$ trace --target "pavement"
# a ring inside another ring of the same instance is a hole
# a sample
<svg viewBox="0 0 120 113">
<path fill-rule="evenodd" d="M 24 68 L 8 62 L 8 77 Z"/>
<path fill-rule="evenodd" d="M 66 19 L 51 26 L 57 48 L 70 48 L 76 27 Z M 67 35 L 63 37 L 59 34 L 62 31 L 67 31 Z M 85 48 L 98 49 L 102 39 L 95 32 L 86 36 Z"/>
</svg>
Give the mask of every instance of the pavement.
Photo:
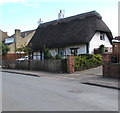
<svg viewBox="0 0 120 113">
<path fill-rule="evenodd" d="M 116 89 L 120 90 L 119 81 L 118 79 L 114 78 L 106 78 L 102 76 L 102 66 L 99 67 L 90 69 L 82 71 L 76 71 L 76 72 L 71 74 L 63 73 L 62 74 L 56 73 L 45 72 L 39 71 L 21 70 L 5 69 L 1 69 L 0 71 L 4 72 L 20 74 L 32 76 L 38 77 L 42 76 L 47 77 L 51 77 L 53 79 L 61 79 L 72 80 L 72 81 L 74 80 L 79 82 L 83 84 L 89 85 L 93 85 L 95 86 L 109 88 Z"/>
</svg>

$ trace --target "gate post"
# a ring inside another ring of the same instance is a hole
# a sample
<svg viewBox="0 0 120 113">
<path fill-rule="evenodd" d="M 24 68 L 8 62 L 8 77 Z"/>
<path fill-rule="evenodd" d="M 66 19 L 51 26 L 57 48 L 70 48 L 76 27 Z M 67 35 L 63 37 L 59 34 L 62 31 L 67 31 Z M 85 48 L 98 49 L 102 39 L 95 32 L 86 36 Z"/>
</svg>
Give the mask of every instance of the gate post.
<svg viewBox="0 0 120 113">
<path fill-rule="evenodd" d="M 67 73 L 70 73 L 68 74 L 73 73 L 74 73 L 74 55 L 68 55 L 67 58 Z"/>
</svg>

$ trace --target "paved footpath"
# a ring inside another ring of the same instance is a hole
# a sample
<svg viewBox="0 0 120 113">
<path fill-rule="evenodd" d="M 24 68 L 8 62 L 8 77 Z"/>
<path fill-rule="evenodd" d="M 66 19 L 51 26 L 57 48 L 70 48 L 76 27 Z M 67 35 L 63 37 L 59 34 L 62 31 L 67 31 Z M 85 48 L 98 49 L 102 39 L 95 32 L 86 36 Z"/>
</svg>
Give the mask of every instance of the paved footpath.
<svg viewBox="0 0 120 113">
<path fill-rule="evenodd" d="M 48 72 L 36 71 L 31 71 L 21 70 L 5 69 L 1 69 L 0 71 L 12 73 L 17 73 L 27 75 L 40 77 L 41 76 L 48 77 L 52 77 L 52 79 L 60 79 L 75 80 L 79 81 L 81 83 L 89 85 L 95 85 L 101 87 L 111 88 L 116 89 L 120 89 L 120 87 L 118 83 L 119 80 L 114 78 L 106 78 L 102 77 L 102 66 L 99 67 L 83 71 L 78 71 L 74 73 L 70 74 L 62 73 L 63 74 L 53 73 Z"/>
</svg>

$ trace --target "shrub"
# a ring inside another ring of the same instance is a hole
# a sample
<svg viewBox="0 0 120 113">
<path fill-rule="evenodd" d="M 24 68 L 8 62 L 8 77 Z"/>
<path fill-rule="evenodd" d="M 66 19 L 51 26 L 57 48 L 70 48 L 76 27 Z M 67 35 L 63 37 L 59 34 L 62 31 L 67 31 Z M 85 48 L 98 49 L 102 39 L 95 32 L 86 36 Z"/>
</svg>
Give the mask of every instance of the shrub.
<svg viewBox="0 0 120 113">
<path fill-rule="evenodd" d="M 62 60 L 62 57 L 60 55 L 56 55 L 55 58 L 57 60 Z"/>
<path fill-rule="evenodd" d="M 47 60 L 51 59 L 52 57 L 51 53 L 50 53 L 48 48 L 44 47 L 44 52 L 43 50 L 44 55 L 44 59 Z"/>
<path fill-rule="evenodd" d="M 1 42 L 0 45 L 0 55 L 3 54 L 1 55 L 5 55 L 9 52 L 7 51 L 10 51 L 10 48 L 8 47 L 9 46 Z"/>
<path fill-rule="evenodd" d="M 93 68 L 101 65 L 102 63 L 102 56 L 99 54 L 82 54 L 78 56 L 75 56 L 74 61 L 74 67 L 76 71 L 81 70 L 83 70 Z"/>
<path fill-rule="evenodd" d="M 100 54 L 103 54 L 105 51 L 105 46 L 104 45 L 100 45 L 99 50 Z"/>
</svg>

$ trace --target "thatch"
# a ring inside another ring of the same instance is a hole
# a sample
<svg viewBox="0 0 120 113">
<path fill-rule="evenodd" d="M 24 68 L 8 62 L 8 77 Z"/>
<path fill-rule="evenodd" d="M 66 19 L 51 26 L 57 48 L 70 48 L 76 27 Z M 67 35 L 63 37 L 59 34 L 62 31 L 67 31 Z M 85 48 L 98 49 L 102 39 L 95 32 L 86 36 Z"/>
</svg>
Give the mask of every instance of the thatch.
<svg viewBox="0 0 120 113">
<path fill-rule="evenodd" d="M 70 17 L 59 20 L 56 20 L 49 22 L 41 24 L 37 29 L 36 32 L 30 42 L 32 46 L 32 50 L 33 48 L 36 52 L 38 50 L 42 50 L 44 46 L 48 47 L 49 48 L 63 48 L 69 46 L 82 44 L 86 44 L 89 43 L 92 38 L 96 32 L 97 31 L 105 32 L 109 38 L 110 42 L 111 41 L 113 37 L 111 32 L 107 26 L 102 20 L 102 17 L 96 11 L 92 11 L 92 12 L 85 13 Z"/>
</svg>

